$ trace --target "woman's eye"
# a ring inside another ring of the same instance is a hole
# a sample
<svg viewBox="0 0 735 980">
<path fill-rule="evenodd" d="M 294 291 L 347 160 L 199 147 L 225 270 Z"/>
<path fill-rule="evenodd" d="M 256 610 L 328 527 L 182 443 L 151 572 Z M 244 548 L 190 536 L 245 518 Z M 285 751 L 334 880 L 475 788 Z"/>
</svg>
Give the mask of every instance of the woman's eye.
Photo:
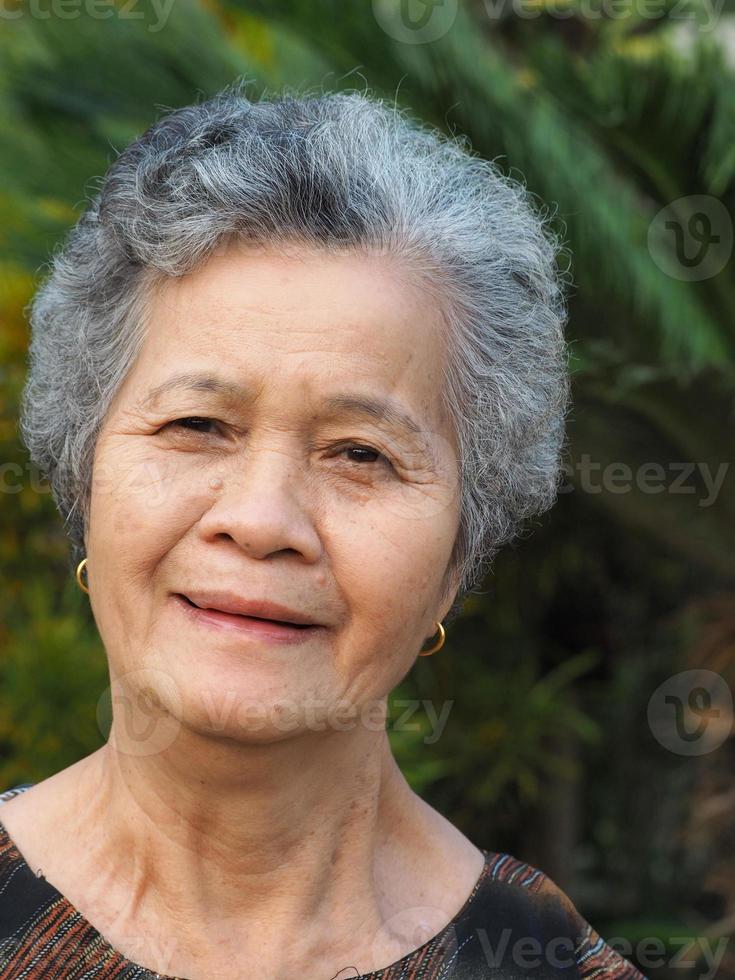
<svg viewBox="0 0 735 980">
<path fill-rule="evenodd" d="M 389 461 L 386 456 L 373 448 L 365 445 L 348 445 L 339 450 L 343 453 L 348 453 L 357 454 L 357 457 L 352 459 L 353 462 L 372 464 L 381 462 L 389 465 Z"/>
<path fill-rule="evenodd" d="M 173 420 L 165 425 L 164 428 L 185 429 L 206 434 L 208 425 L 216 428 L 217 424 L 213 419 L 198 417 L 186 417 Z"/>
</svg>

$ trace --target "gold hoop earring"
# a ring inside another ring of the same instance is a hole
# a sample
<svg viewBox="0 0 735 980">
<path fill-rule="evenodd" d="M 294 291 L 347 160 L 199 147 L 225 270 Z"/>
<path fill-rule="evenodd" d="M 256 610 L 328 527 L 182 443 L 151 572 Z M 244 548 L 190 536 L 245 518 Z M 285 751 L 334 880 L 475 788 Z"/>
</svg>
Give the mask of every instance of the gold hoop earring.
<svg viewBox="0 0 735 980">
<path fill-rule="evenodd" d="M 445 641 L 446 633 L 444 627 L 440 622 L 436 622 L 436 626 L 438 627 L 439 635 L 439 639 L 435 645 L 426 651 L 420 651 L 419 656 L 427 656 L 435 653 L 442 647 Z"/>
<path fill-rule="evenodd" d="M 89 594 L 89 589 L 85 584 L 82 578 L 82 571 L 86 569 L 87 563 L 87 559 L 85 556 L 80 562 L 77 567 L 76 572 L 76 579 L 79 586 L 85 593 Z"/>
</svg>

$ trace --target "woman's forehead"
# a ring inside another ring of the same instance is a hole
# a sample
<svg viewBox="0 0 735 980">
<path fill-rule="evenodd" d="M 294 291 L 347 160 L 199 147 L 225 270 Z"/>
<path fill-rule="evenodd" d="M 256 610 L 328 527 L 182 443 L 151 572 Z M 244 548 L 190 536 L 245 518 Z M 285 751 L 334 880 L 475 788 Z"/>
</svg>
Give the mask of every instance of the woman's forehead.
<svg viewBox="0 0 735 980">
<path fill-rule="evenodd" d="M 401 394 L 431 411 L 435 400 L 431 394 L 441 388 L 445 350 L 444 323 L 440 312 L 423 291 L 393 272 L 386 260 L 364 262 L 357 256 L 311 254 L 294 259 L 276 254 L 244 255 L 232 252 L 217 257 L 187 277 L 167 280 L 152 294 L 145 338 L 137 363 L 145 376 L 145 393 L 138 387 L 137 396 L 151 401 L 160 394 L 187 385 L 242 399 L 271 380 L 307 389 L 312 385 L 330 388 L 331 408 L 355 408 L 347 401 L 373 402 L 372 411 L 398 420 Z M 411 425 L 409 409 L 404 405 L 402 423 L 408 429 Z"/>
<path fill-rule="evenodd" d="M 177 318 L 218 312 L 247 320 L 250 316 L 275 322 L 281 317 L 288 317 L 291 322 L 302 323 L 312 316 L 318 316 L 318 325 L 368 326 L 373 319 L 403 321 L 417 313 L 416 323 L 428 326 L 427 313 L 438 314 L 436 299 L 426 283 L 397 258 L 389 255 L 304 249 L 295 254 L 283 254 L 278 250 L 251 250 L 237 245 L 216 253 L 186 276 L 162 278 L 151 293 L 152 316 L 165 317 L 167 310 L 175 313 Z"/>
</svg>

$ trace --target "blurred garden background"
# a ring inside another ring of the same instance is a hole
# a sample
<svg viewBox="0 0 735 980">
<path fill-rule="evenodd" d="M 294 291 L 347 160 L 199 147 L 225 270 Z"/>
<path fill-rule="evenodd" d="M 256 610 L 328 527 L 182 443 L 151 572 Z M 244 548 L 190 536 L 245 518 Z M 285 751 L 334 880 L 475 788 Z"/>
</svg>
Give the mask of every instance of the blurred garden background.
<svg viewBox="0 0 735 980">
<path fill-rule="evenodd" d="M 634 945 L 630 957 L 650 978 L 735 977 L 735 752 L 731 712 L 712 710 L 710 680 L 732 691 L 735 672 L 735 283 L 731 253 L 735 195 L 735 4 L 701 0 L 421 0 L 160 0 L 4 0 L 0 13 L 0 627 L 0 789 L 45 778 L 99 747 L 105 739 L 107 664 L 86 600 L 74 581 L 64 532 L 43 475 L 34 470 L 17 436 L 17 414 L 29 337 L 25 310 L 49 257 L 118 152 L 168 109 L 210 96 L 240 75 L 253 80 L 253 96 L 287 87 L 335 90 L 367 87 L 449 132 L 468 135 L 472 148 L 524 183 L 552 213 L 571 254 L 570 340 L 574 398 L 566 476 L 557 505 L 496 559 L 481 590 L 468 600 L 440 655 L 420 659 L 393 698 L 396 718 L 405 698 L 452 704 L 445 730 L 433 744 L 421 711 L 390 735 L 411 785 L 482 847 L 510 852 L 539 866 L 561 886 L 604 938 L 623 937 Z M 710 726 L 704 751 L 680 735 Z M 724 952 L 718 966 L 708 965 L 702 940 Z M 669 737 L 651 718 L 669 704 Z M 686 670 L 697 683 L 667 689 Z M 659 938 L 643 960 L 641 939 Z"/>
</svg>

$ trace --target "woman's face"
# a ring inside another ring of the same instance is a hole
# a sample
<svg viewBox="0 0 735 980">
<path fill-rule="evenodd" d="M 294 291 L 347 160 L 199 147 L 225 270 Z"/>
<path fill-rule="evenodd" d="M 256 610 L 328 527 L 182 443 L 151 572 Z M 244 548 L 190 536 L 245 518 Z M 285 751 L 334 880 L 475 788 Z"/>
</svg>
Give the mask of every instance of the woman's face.
<svg viewBox="0 0 735 980">
<path fill-rule="evenodd" d="M 354 725 L 407 674 L 421 647 L 451 606 L 457 582 L 445 593 L 444 577 L 459 521 L 457 449 L 440 401 L 445 353 L 444 325 L 431 294 L 401 278 L 389 257 L 297 251 L 286 255 L 230 245 L 193 274 L 166 281 L 152 299 L 146 337 L 139 356 L 112 403 L 96 444 L 87 546 L 90 600 L 114 679 L 153 686 L 171 716 L 193 729 L 235 737 L 283 738 L 298 731 Z M 184 596 L 209 609 L 249 601 L 277 603 L 321 625 L 300 631 L 224 612 L 198 613 Z"/>
</svg>

